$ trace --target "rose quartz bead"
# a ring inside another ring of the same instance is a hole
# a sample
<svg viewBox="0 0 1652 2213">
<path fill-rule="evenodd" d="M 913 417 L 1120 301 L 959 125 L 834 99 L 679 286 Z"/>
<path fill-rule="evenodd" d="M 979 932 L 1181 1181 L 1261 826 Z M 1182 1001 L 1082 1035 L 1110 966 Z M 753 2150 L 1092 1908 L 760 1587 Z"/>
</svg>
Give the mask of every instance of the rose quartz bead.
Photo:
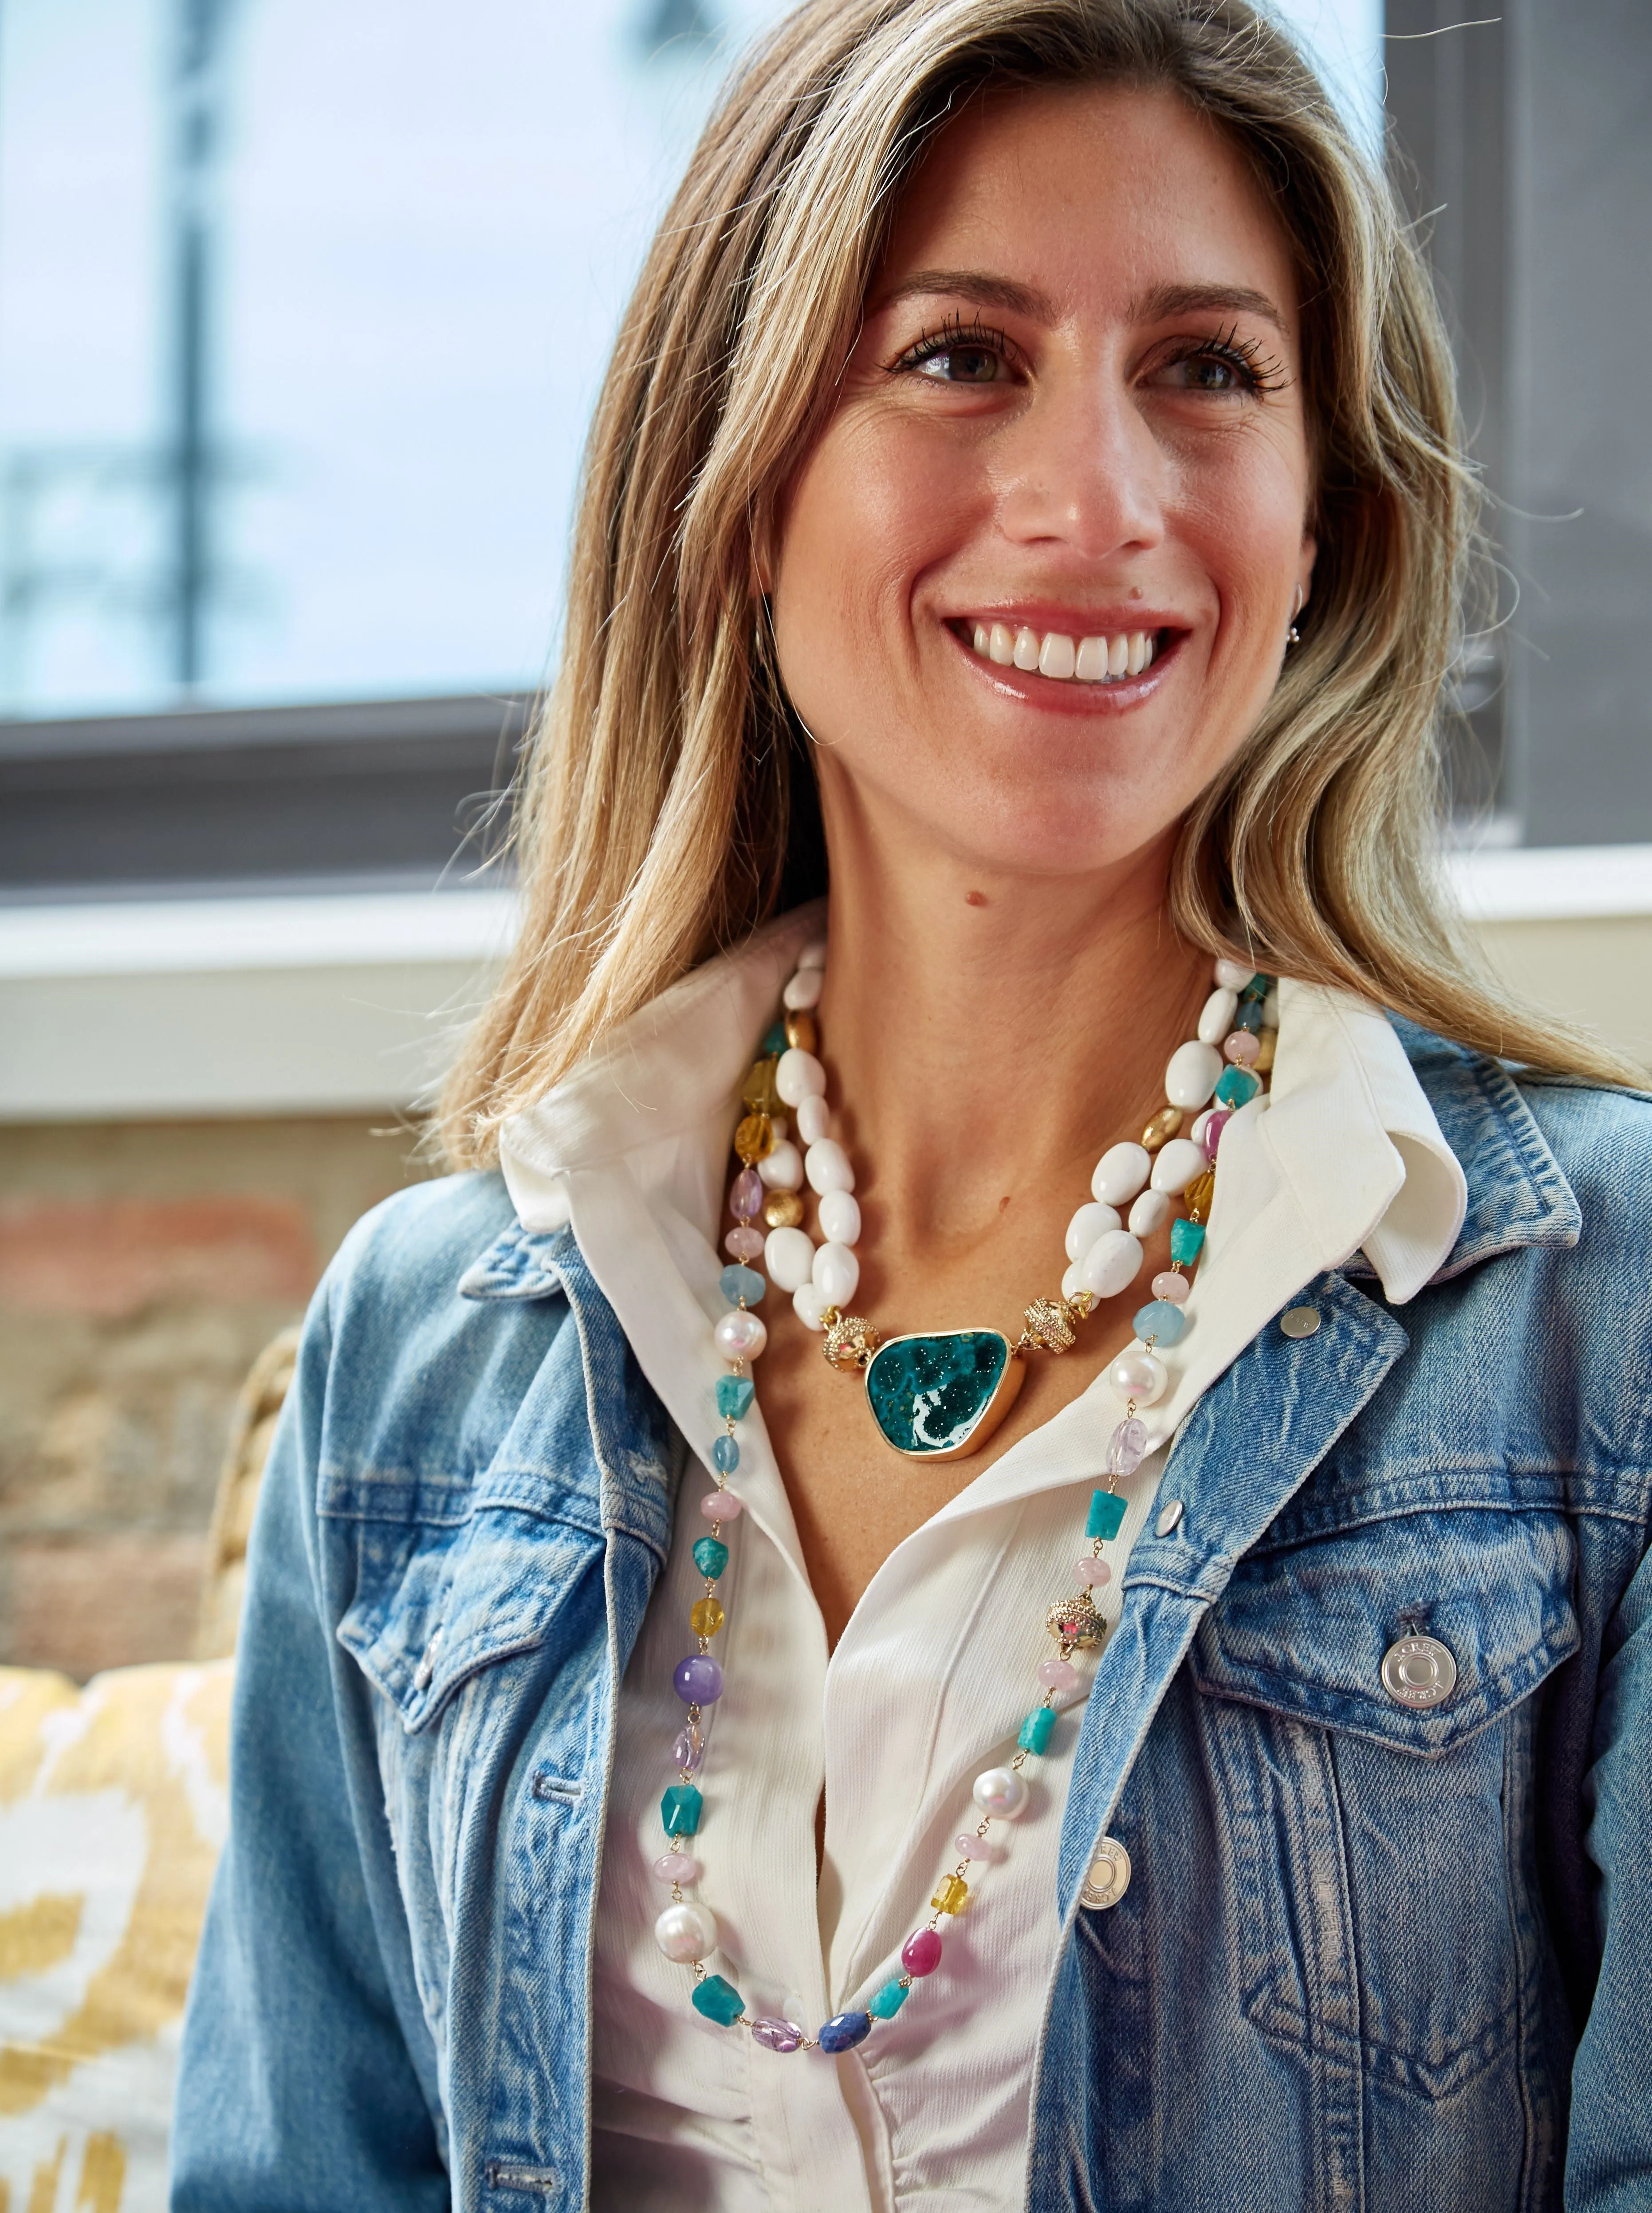
<svg viewBox="0 0 1652 2213">
<path fill-rule="evenodd" d="M 1078 1688 L 1080 1680 L 1077 1670 L 1067 1661 L 1052 1657 L 1040 1662 L 1036 1671 L 1038 1680 L 1046 1688 L 1061 1694 L 1070 1693 Z"/>
<path fill-rule="evenodd" d="M 1164 1300 L 1174 1304 L 1185 1303 L 1188 1296 L 1191 1286 L 1187 1278 L 1170 1270 L 1156 1275 L 1151 1281 L 1150 1289 L 1154 1298 Z"/>
<path fill-rule="evenodd" d="M 1248 1032 L 1235 1030 L 1224 1039 L 1222 1050 L 1228 1063 L 1248 1068 L 1259 1057 L 1260 1048 L 1259 1039 Z"/>
<path fill-rule="evenodd" d="M 730 1210 L 738 1216 L 754 1216 L 759 1212 L 766 1195 L 765 1188 L 758 1170 L 753 1167 L 746 1167 L 735 1179 L 730 1194 Z"/>
<path fill-rule="evenodd" d="M 926 1927 L 917 1931 L 905 1942 L 900 1955 L 903 1966 L 915 1978 L 927 1977 L 939 1965 L 942 1950 L 942 1942 L 938 1931 Z"/>
<path fill-rule="evenodd" d="M 736 1259 L 745 1262 L 753 1261 L 762 1254 L 765 1241 L 765 1233 L 755 1227 L 736 1226 L 728 1232 L 724 1239 L 725 1250 Z"/>
<path fill-rule="evenodd" d="M 1081 1581 L 1088 1586 L 1098 1587 L 1111 1580 L 1112 1571 L 1107 1562 L 1086 1554 L 1076 1562 L 1076 1571 Z"/>
<path fill-rule="evenodd" d="M 689 1883 L 698 1881 L 703 1873 L 702 1864 L 692 1856 L 671 1850 L 660 1856 L 654 1862 L 653 1872 L 659 1880 L 668 1884 Z"/>
<path fill-rule="evenodd" d="M 955 1847 L 960 1858 L 967 1862 L 980 1862 L 997 1863 L 1002 1856 L 999 1848 L 986 1838 L 978 1837 L 971 1832 L 960 1832 L 954 1840 Z"/>
<path fill-rule="evenodd" d="M 1201 1138 L 1203 1147 L 1208 1157 L 1213 1161 L 1216 1157 L 1222 1131 L 1231 1117 L 1231 1110 L 1223 1109 L 1214 1112 L 1207 1118 Z"/>
<path fill-rule="evenodd" d="M 717 1490 L 707 1494 L 700 1502 L 701 1515 L 709 1521 L 731 1521 L 738 1518 L 743 1509 L 743 1502 L 737 1495 L 725 1490 Z"/>
</svg>

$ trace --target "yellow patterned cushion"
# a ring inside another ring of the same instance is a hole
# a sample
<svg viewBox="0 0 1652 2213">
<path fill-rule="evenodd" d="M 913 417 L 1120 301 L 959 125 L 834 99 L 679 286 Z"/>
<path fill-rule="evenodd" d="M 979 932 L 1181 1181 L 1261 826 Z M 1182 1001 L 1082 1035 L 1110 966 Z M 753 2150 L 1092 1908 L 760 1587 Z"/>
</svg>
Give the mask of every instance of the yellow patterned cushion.
<svg viewBox="0 0 1652 2213">
<path fill-rule="evenodd" d="M 183 2006 L 211 1877 L 227 1824 L 227 1727 L 233 1662 L 223 1660 L 197 1666 L 156 1665 L 109 1671 L 82 1688 L 51 1672 L 0 1667 L 0 2213 L 163 2213 L 166 2149 Z"/>
</svg>

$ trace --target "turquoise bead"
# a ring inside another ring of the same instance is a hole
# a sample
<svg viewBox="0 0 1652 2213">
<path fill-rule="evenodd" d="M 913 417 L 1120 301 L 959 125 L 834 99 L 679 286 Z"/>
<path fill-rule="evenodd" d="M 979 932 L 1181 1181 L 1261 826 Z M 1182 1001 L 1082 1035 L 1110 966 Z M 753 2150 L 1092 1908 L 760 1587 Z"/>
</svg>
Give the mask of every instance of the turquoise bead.
<svg viewBox="0 0 1652 2213">
<path fill-rule="evenodd" d="M 722 2026 L 732 2026 L 743 2012 L 744 2003 L 740 1992 L 722 1977 L 715 1974 L 707 1976 L 695 1984 L 690 2001 L 697 2011 Z"/>
<path fill-rule="evenodd" d="M 789 1042 L 783 1021 L 777 1021 L 766 1033 L 759 1050 L 759 1058 L 783 1053 L 788 1048 Z"/>
<path fill-rule="evenodd" d="M 711 1456 L 715 1468 L 724 1476 L 734 1473 L 740 1463 L 740 1450 L 737 1442 L 731 1436 L 726 1434 L 717 1436 L 713 1442 Z"/>
<path fill-rule="evenodd" d="M 868 2012 L 879 2020 L 889 2020 L 898 2013 L 909 1994 L 909 1986 L 897 1978 L 883 1985 L 869 2003 Z"/>
<path fill-rule="evenodd" d="M 667 1834 L 671 1837 L 691 1837 L 697 1833 L 703 1809 L 703 1795 L 694 1785 L 680 1783 L 667 1788 L 661 1802 L 661 1818 Z"/>
<path fill-rule="evenodd" d="M 1183 1217 L 1173 1222 L 1171 1233 L 1171 1253 L 1173 1261 L 1186 1265 L 1197 1260 L 1206 1235 L 1204 1226 Z"/>
<path fill-rule="evenodd" d="M 720 1287 L 723 1296 L 731 1307 L 737 1307 L 743 1302 L 748 1308 L 754 1307 L 761 1302 L 766 1289 L 766 1279 L 757 1271 L 741 1264 L 735 1263 L 725 1267 L 720 1276 Z"/>
<path fill-rule="evenodd" d="M 708 1536 L 697 1540 L 692 1548 L 692 1556 L 699 1574 L 710 1580 L 716 1580 L 721 1577 L 726 1568 L 729 1556 L 728 1545 L 720 1540 Z"/>
<path fill-rule="evenodd" d="M 1086 1539 L 1110 1541 L 1117 1536 L 1125 1515 L 1126 1502 L 1115 1493 L 1097 1490 L 1093 1494 L 1087 1521 Z"/>
<path fill-rule="evenodd" d="M 1216 1088 L 1216 1099 L 1219 1104 L 1232 1108 L 1242 1107 L 1260 1091 L 1260 1078 L 1249 1070 L 1235 1065 L 1226 1068 Z"/>
<path fill-rule="evenodd" d="M 1052 1709 L 1040 1707 L 1029 1713 L 1021 1725 L 1017 1741 L 1020 1747 L 1035 1754 L 1042 1754 L 1046 1749 L 1053 1728 L 1056 1717 Z"/>
<path fill-rule="evenodd" d="M 724 1375 L 717 1380 L 716 1389 L 716 1410 L 721 1417 L 739 1420 L 749 1411 L 754 1399 L 754 1385 L 751 1378 L 747 1376 Z"/>
<path fill-rule="evenodd" d="M 1137 1337 L 1145 1342 L 1152 1338 L 1158 1345 L 1171 1347 L 1180 1343 L 1186 1326 L 1186 1317 L 1181 1307 L 1167 1300 L 1155 1300 L 1145 1304 L 1133 1317 L 1132 1326 Z"/>
</svg>

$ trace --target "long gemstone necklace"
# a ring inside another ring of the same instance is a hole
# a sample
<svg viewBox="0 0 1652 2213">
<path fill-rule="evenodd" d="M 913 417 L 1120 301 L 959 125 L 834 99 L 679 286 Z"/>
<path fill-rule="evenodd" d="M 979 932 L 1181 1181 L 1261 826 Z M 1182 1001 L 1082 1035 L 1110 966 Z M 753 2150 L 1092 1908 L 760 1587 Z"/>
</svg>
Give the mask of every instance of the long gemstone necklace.
<svg viewBox="0 0 1652 2213">
<path fill-rule="evenodd" d="M 745 2026 L 765 2051 L 846 2052 L 901 2009 L 913 1984 L 941 1964 L 942 1921 L 966 1909 L 973 1871 L 1003 1856 L 991 1829 L 1020 1818 L 1031 1796 L 1021 1770 L 1050 1747 L 1058 1703 L 1081 1686 L 1074 1655 L 1100 1649 L 1103 1629 L 1093 1594 L 1113 1573 L 1103 1550 L 1119 1536 L 1126 1509 L 1116 1485 L 1138 1468 L 1149 1442 L 1137 1409 L 1161 1397 L 1170 1379 L 1157 1350 L 1183 1338 L 1192 1268 L 1204 1246 L 1222 1131 L 1233 1112 L 1255 1096 L 1271 1063 L 1277 1012 L 1269 978 L 1221 960 L 1195 1038 L 1173 1055 L 1165 1078 L 1168 1101 L 1135 1144 L 1114 1145 L 1096 1165 L 1092 1202 L 1077 1210 L 1066 1236 L 1069 1266 L 1058 1299 L 1033 1301 L 1015 1344 L 994 1329 L 880 1339 L 869 1323 L 839 1311 L 855 1295 L 859 1217 L 848 1155 L 831 1137 L 813 1012 L 821 994 L 826 946 L 808 947 L 783 995 L 784 1012 L 747 1078 L 734 1149 L 741 1165 L 733 1181 L 722 1290 L 729 1308 L 713 1332 L 728 1370 L 716 1385 L 722 1430 L 710 1447 L 715 1487 L 698 1504 L 709 1531 L 692 1548 L 704 1588 L 689 1612 L 697 1648 L 675 1666 L 673 1686 L 687 1712 L 672 1750 L 678 1777 L 660 1801 L 667 1849 L 654 1864 L 672 1899 L 655 1922 L 655 1942 L 667 1958 L 692 1969 L 692 2007 L 719 2027 Z M 1021 1723 L 1012 1757 L 975 1777 L 971 1795 L 980 1820 L 954 1839 L 958 1859 L 932 1895 L 930 1919 L 905 1940 L 897 1972 L 862 2007 L 835 2015 L 814 2034 L 781 2015 L 749 2016 L 738 1987 L 704 1965 L 720 1941 L 715 1913 L 686 1894 L 704 1872 L 693 1850 L 705 1807 L 700 1785 L 706 1713 L 724 1694 L 723 1670 L 710 1650 L 727 1617 L 716 1593 L 744 1502 L 728 1484 L 741 1463 L 738 1429 L 755 1402 L 749 1367 L 766 1346 L 767 1328 L 755 1311 L 768 1285 L 751 1263 L 760 1255 L 835 1367 L 863 1370 L 877 1427 L 897 1449 L 921 1458 L 953 1459 L 978 1448 L 1008 1409 L 1029 1350 L 1064 1351 L 1095 1303 L 1129 1287 L 1143 1265 L 1142 1239 L 1162 1225 L 1174 1197 L 1188 1209 L 1172 1226 L 1172 1268 L 1152 1279 L 1152 1299 L 1133 1317 L 1139 1343 L 1113 1363 L 1108 1376 L 1127 1403 L 1106 1446 L 1106 1486 L 1092 1493 L 1075 1594 L 1050 1606 L 1044 1626 L 1058 1649 L 1035 1668 L 1043 1695 Z M 1111 1905 L 1130 1877 L 1124 1847 L 1106 1838 L 1080 1896 L 1087 1906 Z M 802 1226 L 804 1178 L 819 1198 L 819 1248 Z M 789 1142 L 779 1105 L 794 1106 L 806 1153 Z M 1188 1111 L 1198 1113 L 1187 1139 L 1179 1134 Z"/>
</svg>

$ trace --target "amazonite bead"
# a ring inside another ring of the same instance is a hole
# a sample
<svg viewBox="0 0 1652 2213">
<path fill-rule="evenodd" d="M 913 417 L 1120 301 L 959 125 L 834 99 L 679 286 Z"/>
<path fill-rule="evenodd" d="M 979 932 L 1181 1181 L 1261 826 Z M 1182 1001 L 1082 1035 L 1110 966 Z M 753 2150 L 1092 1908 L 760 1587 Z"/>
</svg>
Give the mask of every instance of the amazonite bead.
<svg viewBox="0 0 1652 2213">
<path fill-rule="evenodd" d="M 750 1377 L 727 1375 L 718 1378 L 716 1387 L 716 1400 L 718 1415 L 725 1418 L 741 1419 L 753 1404 L 754 1387 Z"/>
<path fill-rule="evenodd" d="M 698 1572 L 706 1579 L 713 1581 L 719 1579 L 726 1570 L 729 1557 L 729 1547 L 721 1540 L 707 1536 L 696 1540 L 692 1547 L 692 1556 Z"/>
<path fill-rule="evenodd" d="M 703 1810 L 703 1795 L 695 1785 L 678 1783 L 671 1786 L 664 1792 L 661 1803 L 661 1820 L 668 1836 L 674 1838 L 691 1837 L 697 1833 Z"/>
<path fill-rule="evenodd" d="M 1186 1265 L 1197 1260 L 1205 1239 L 1206 1232 L 1204 1225 L 1184 1219 L 1173 1223 L 1171 1236 L 1172 1259 Z"/>
<path fill-rule="evenodd" d="M 1041 1754 L 1046 1749 L 1054 1724 L 1055 1716 L 1052 1709 L 1040 1707 L 1029 1713 L 1021 1724 L 1017 1741 L 1019 1747 L 1035 1754 Z"/>
<path fill-rule="evenodd" d="M 889 2020 L 898 2013 L 909 1994 L 909 1986 L 897 1978 L 884 1984 L 869 2003 L 869 2014 L 880 2020 Z"/>
<path fill-rule="evenodd" d="M 700 2014 L 722 2026 L 733 2026 L 743 2012 L 744 2001 L 737 1989 L 720 1975 L 708 1975 L 697 1983 L 691 1995 L 691 2003 Z"/>
<path fill-rule="evenodd" d="M 1122 1525 L 1125 1511 L 1125 1501 L 1115 1492 L 1097 1490 L 1093 1494 L 1087 1518 L 1086 1537 L 1106 1542 L 1115 1539 Z"/>
<path fill-rule="evenodd" d="M 1216 1096 L 1222 1104 L 1236 1109 L 1247 1104 L 1260 1089 L 1260 1079 L 1248 1070 L 1236 1065 L 1227 1069 L 1216 1087 Z"/>
</svg>

